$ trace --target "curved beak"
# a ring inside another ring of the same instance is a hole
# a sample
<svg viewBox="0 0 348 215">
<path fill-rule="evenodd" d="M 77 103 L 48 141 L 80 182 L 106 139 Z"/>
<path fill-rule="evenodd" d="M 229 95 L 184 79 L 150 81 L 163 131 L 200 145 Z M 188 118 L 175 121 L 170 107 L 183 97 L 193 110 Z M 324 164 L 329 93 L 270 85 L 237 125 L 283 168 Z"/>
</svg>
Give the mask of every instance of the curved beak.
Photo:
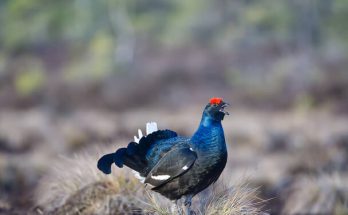
<svg viewBox="0 0 348 215">
<path fill-rule="evenodd" d="M 223 102 L 223 103 L 220 110 L 218 111 L 225 113 L 223 114 L 228 115 L 230 114 L 226 111 L 225 110 L 226 107 L 230 106 L 230 104 L 225 102 Z"/>
</svg>

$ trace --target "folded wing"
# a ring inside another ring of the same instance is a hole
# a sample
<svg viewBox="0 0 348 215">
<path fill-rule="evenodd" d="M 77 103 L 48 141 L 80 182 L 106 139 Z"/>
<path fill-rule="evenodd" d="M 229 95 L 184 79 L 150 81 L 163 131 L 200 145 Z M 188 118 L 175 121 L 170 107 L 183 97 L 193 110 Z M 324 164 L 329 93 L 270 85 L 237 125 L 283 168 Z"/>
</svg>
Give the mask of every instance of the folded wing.
<svg viewBox="0 0 348 215">
<path fill-rule="evenodd" d="M 181 175 L 189 170 L 192 166 L 197 158 L 197 154 L 193 151 L 191 149 L 187 144 L 178 147 L 174 147 L 164 155 L 152 169 L 147 176 L 144 183 L 148 183 L 156 187 L 162 185 L 167 182 Z"/>
</svg>

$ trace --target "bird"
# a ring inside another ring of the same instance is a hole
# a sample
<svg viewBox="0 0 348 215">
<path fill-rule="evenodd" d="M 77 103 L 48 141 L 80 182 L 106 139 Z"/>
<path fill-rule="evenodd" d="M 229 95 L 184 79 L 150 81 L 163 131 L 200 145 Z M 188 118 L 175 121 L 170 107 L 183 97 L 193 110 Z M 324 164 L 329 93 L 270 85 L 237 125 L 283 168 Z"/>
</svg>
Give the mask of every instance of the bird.
<svg viewBox="0 0 348 215">
<path fill-rule="evenodd" d="M 179 208 L 178 202 L 180 199 L 184 200 L 185 212 L 187 215 L 195 213 L 191 210 L 192 198 L 197 194 L 212 184 L 215 183 L 225 168 L 228 156 L 223 127 L 221 123 L 225 116 L 230 114 L 225 109 L 229 104 L 224 102 L 222 98 L 213 97 L 205 107 L 198 128 L 191 137 L 179 136 L 176 132 L 167 129 L 163 130 L 158 130 L 156 122 L 150 122 L 146 124 L 146 134 L 145 136 L 139 128 L 138 137 L 134 135 L 134 141 L 130 142 L 127 147 L 119 148 L 116 152 L 107 154 L 101 157 L 98 161 L 97 166 L 99 170 L 106 174 L 111 174 L 111 167 L 113 163 L 120 168 L 126 166 L 130 168 L 138 179 L 147 185 L 151 185 L 152 190 L 175 202 L 177 208 Z"/>
</svg>

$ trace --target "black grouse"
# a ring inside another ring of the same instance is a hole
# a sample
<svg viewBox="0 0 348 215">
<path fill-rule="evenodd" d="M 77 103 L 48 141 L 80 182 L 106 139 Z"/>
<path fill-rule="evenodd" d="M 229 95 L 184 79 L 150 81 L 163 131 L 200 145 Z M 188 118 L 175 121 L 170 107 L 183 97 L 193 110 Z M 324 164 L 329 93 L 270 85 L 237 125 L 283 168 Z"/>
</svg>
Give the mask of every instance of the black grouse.
<svg viewBox="0 0 348 215">
<path fill-rule="evenodd" d="M 140 129 L 139 132 L 139 137 L 134 137 L 134 142 L 130 142 L 126 148 L 119 148 L 115 153 L 107 154 L 100 158 L 97 165 L 100 170 L 106 174 L 111 173 L 111 166 L 114 162 L 120 169 L 125 165 L 133 170 L 137 177 L 145 183 L 153 186 L 152 190 L 157 192 L 170 199 L 176 201 L 184 197 L 187 214 L 191 213 L 190 207 L 192 197 L 206 188 L 217 180 L 225 167 L 227 159 L 227 152 L 223 128 L 221 122 L 228 113 L 223 109 L 229 105 L 220 98 L 212 98 L 204 109 L 201 121 L 197 130 L 192 137 L 184 137 L 178 136 L 176 132 L 169 130 L 157 130 L 157 123 L 147 123 L 147 135 L 143 137 Z"/>
</svg>

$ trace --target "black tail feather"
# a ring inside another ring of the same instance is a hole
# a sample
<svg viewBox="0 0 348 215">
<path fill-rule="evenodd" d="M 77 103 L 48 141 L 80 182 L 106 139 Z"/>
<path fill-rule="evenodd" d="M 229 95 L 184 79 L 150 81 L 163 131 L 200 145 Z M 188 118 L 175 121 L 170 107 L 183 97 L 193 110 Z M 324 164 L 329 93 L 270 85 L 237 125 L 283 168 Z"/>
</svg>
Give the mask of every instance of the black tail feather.
<svg viewBox="0 0 348 215">
<path fill-rule="evenodd" d="M 138 172 L 142 175 L 146 175 L 149 170 L 148 163 L 146 159 L 146 155 L 152 144 L 153 144 L 160 140 L 172 138 L 178 136 L 175 132 L 168 130 L 160 130 L 155 132 L 154 132 L 145 137 L 141 137 L 139 144 L 134 142 L 130 142 L 126 148 L 122 148 L 118 149 L 115 153 L 108 154 L 99 159 L 98 164 L 98 169 L 107 174 L 111 174 L 111 166 L 114 162 L 120 169 L 125 165 L 130 168 Z"/>
<path fill-rule="evenodd" d="M 98 164 L 97 165 L 98 169 L 102 171 L 102 172 L 106 174 L 110 174 L 111 172 L 111 165 L 112 165 L 114 161 L 114 157 L 115 153 L 110 153 L 112 154 L 107 154 L 102 157 L 98 160 Z"/>
<path fill-rule="evenodd" d="M 114 161 L 116 165 L 120 168 L 122 168 L 124 163 L 124 158 L 126 154 L 127 150 L 126 148 L 121 148 L 117 150 L 114 154 Z"/>
</svg>

